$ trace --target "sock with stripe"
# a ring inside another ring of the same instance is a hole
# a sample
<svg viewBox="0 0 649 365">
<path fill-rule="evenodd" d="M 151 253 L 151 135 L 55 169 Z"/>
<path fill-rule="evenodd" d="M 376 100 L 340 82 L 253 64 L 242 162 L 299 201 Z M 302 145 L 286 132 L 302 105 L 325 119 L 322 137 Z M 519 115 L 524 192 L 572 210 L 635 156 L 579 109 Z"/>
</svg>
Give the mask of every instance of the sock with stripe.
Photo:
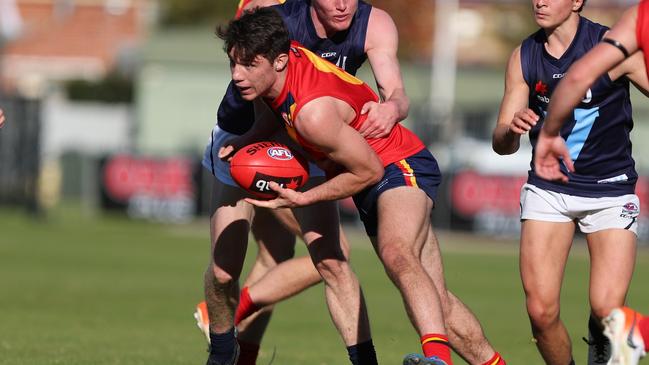
<svg viewBox="0 0 649 365">
<path fill-rule="evenodd" d="M 243 320 L 260 309 L 252 300 L 250 296 L 248 287 L 244 287 L 241 291 L 238 305 L 235 314 L 235 326 L 239 324 Z"/>
<path fill-rule="evenodd" d="M 437 334 L 427 334 L 421 337 L 421 343 L 423 352 L 425 357 L 437 356 L 448 364 L 448 365 L 452 365 L 450 349 L 447 335 Z"/>
<path fill-rule="evenodd" d="M 644 316 L 639 322 L 638 324 L 638 328 L 642 338 L 645 345 L 645 351 L 649 351 L 649 316 Z"/>
<path fill-rule="evenodd" d="M 498 352 L 495 352 L 495 353 L 491 359 L 481 365 L 506 365 L 506 363 L 502 357 Z"/>
<path fill-rule="evenodd" d="M 237 339 L 240 347 L 240 353 L 237 365 L 255 365 L 259 353 L 260 345 L 253 343 L 244 341 Z"/>
<path fill-rule="evenodd" d="M 378 363 L 373 343 L 371 339 L 370 340 L 354 345 L 347 347 L 347 351 L 351 362 L 354 365 L 377 365 Z"/>
<path fill-rule="evenodd" d="M 224 363 L 232 358 L 234 354 L 235 350 L 235 346 L 236 340 L 234 327 L 227 332 L 223 333 L 215 333 L 210 331 L 210 359 L 213 360 Z"/>
</svg>

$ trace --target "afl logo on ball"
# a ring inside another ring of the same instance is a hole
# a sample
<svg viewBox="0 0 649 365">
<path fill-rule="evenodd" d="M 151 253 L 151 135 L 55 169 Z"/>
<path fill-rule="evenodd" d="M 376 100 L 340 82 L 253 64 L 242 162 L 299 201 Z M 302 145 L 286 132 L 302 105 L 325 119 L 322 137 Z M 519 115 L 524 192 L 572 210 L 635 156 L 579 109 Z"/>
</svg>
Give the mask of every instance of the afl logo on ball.
<svg viewBox="0 0 649 365">
<path fill-rule="evenodd" d="M 282 161 L 291 160 L 293 157 L 291 151 L 286 148 L 282 147 L 272 147 L 267 150 L 267 155 L 273 159 Z"/>
</svg>

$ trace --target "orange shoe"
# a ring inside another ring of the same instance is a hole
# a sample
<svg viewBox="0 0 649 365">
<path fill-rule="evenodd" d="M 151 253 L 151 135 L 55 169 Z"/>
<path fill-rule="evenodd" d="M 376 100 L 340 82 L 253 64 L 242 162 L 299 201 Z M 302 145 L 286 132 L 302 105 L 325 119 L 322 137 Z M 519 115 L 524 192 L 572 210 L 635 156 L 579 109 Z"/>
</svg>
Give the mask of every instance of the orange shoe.
<svg viewBox="0 0 649 365">
<path fill-rule="evenodd" d="M 202 301 L 196 305 L 196 310 L 194 314 L 194 318 L 196 319 L 198 327 L 205 336 L 208 343 L 210 345 L 209 324 L 209 317 L 206 302 Z"/>
<path fill-rule="evenodd" d="M 609 316 L 602 320 L 605 327 L 604 334 L 611 342 L 611 359 L 609 364 L 614 365 L 637 365 L 640 359 L 646 355 L 645 350 L 645 345 L 638 328 L 638 322 L 642 319 L 642 315 L 635 311 L 627 307 L 623 307 L 614 309 Z"/>
</svg>

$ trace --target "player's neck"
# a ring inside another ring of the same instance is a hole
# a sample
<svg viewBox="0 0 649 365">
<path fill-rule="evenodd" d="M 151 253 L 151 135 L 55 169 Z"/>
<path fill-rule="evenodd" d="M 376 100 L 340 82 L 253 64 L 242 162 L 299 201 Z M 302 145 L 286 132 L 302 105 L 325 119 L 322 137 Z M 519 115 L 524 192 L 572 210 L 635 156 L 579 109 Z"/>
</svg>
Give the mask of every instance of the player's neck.
<svg viewBox="0 0 649 365">
<path fill-rule="evenodd" d="M 547 39 L 545 46 L 546 51 L 555 58 L 560 58 L 570 46 L 576 35 L 579 26 L 580 16 L 576 13 L 572 15 L 572 16 L 555 28 L 551 29 L 545 29 Z"/>
<path fill-rule="evenodd" d="M 274 100 L 279 97 L 283 90 L 286 82 L 287 73 L 289 65 L 287 65 L 282 71 L 276 72 L 276 78 L 269 90 L 263 97 L 270 100 Z"/>
</svg>

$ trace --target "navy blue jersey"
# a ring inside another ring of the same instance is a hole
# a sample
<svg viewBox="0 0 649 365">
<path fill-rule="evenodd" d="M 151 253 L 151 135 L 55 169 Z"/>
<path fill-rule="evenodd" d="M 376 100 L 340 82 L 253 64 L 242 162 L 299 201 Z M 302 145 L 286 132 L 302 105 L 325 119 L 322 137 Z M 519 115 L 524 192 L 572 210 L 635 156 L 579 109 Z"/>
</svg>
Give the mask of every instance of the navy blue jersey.
<svg viewBox="0 0 649 365">
<path fill-rule="evenodd" d="M 365 46 L 367 27 L 372 6 L 360 0 L 349 30 L 337 33 L 333 38 L 320 38 L 317 34 L 310 13 L 310 0 L 290 0 L 282 4 L 273 6 L 282 16 L 289 31 L 290 39 L 297 41 L 310 50 L 354 75 L 366 59 Z M 253 104 L 242 99 L 237 88 L 231 82 L 219 107 L 217 118 L 218 126 L 225 131 L 240 135 L 248 131 L 254 122 Z"/>
<path fill-rule="evenodd" d="M 569 174 L 569 182 L 565 184 L 543 180 L 535 174 L 533 161 L 529 173 L 528 182 L 544 189 L 576 196 L 591 197 L 617 196 L 634 193 L 637 174 L 631 153 L 632 147 L 629 134 L 633 127 L 632 111 L 629 92 L 629 80 L 623 77 L 613 83 L 608 74 L 603 74 L 594 84 L 574 111 L 572 117 L 565 121 L 560 133 L 565 140 L 575 167 L 575 172 Z M 553 91 L 570 66 L 599 42 L 608 28 L 581 17 L 575 38 L 564 54 L 558 60 L 545 51 L 546 36 L 543 30 L 539 30 L 524 41 L 521 46 L 521 63 L 524 78 L 530 90 L 529 99 L 529 106 L 540 118 L 540 122 L 530 131 L 529 136 L 533 147 L 535 146 L 547 109 Z M 562 165 L 562 171 L 567 172 L 566 167 Z"/>
</svg>

